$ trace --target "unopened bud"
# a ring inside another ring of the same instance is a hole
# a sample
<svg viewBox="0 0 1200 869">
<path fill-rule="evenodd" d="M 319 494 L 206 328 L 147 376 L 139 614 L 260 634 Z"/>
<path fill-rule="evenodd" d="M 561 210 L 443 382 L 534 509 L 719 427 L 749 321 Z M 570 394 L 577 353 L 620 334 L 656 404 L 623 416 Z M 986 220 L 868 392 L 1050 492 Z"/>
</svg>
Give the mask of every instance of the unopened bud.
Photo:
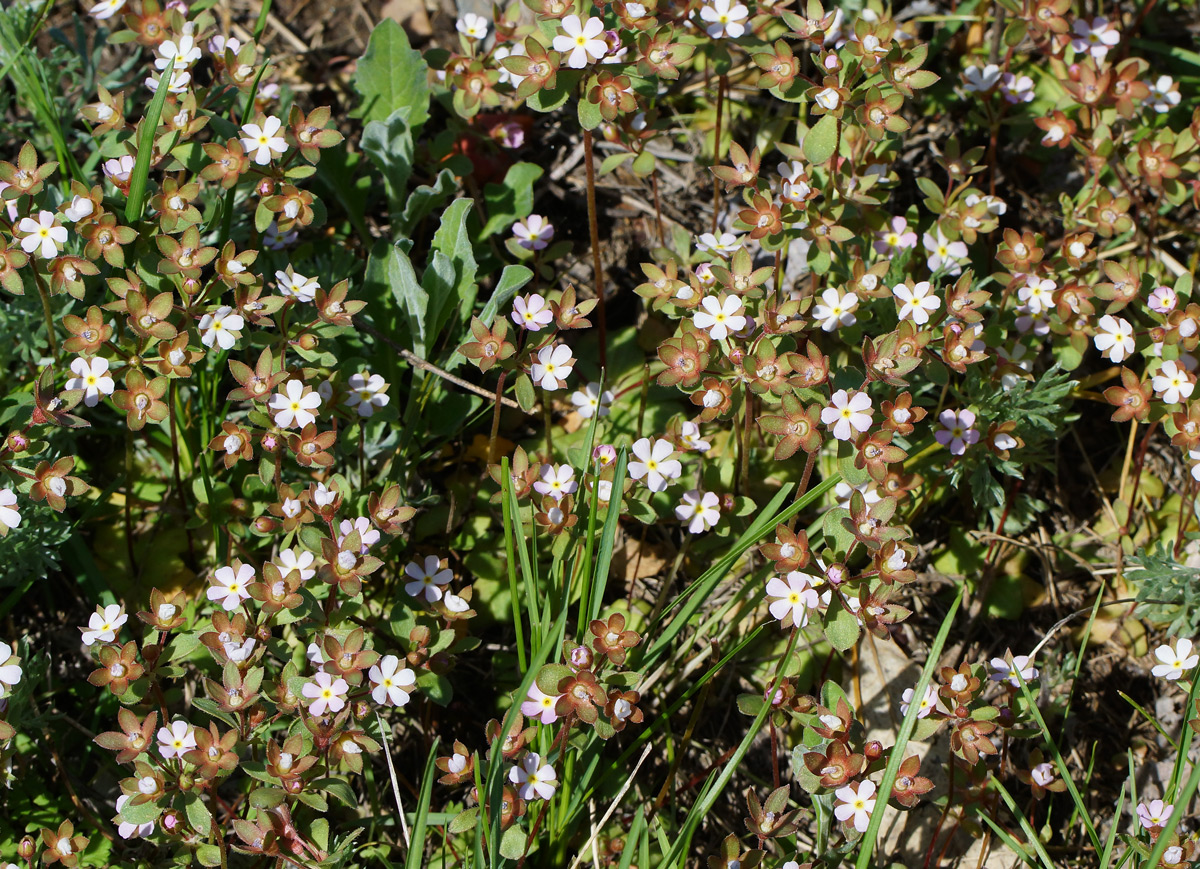
<svg viewBox="0 0 1200 869">
<path fill-rule="evenodd" d="M 319 342 L 317 336 L 311 333 L 306 332 L 299 337 L 296 342 L 300 348 L 306 351 L 310 351 L 316 348 Z"/>
</svg>

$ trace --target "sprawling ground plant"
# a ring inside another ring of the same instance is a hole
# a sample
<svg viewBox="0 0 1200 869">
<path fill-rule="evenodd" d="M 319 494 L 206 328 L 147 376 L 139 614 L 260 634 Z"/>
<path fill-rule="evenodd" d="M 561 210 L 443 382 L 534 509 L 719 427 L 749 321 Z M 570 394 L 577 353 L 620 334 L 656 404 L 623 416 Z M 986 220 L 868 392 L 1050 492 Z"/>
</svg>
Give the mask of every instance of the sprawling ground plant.
<svg viewBox="0 0 1200 869">
<path fill-rule="evenodd" d="M 109 0 L 79 10 L 49 1 L 0 9 L 0 289 L 0 358 L 7 376 L 0 406 L 0 617 L 0 862 L 21 866 L 635 866 L 784 867 L 989 865 L 1182 867 L 1200 861 L 1190 817 L 1200 780 L 1197 629 L 1200 395 L 1194 403 L 1200 302 L 1193 299 L 1200 186 L 1200 59 L 1188 42 L 1200 23 L 1189 3 L 1004 0 L 951 3 L 531 0 L 435 19 L 418 43 L 392 18 L 376 25 L 354 66 L 316 84 L 316 54 L 288 27 L 305 4 L 238 19 L 231 4 Z"/>
</svg>

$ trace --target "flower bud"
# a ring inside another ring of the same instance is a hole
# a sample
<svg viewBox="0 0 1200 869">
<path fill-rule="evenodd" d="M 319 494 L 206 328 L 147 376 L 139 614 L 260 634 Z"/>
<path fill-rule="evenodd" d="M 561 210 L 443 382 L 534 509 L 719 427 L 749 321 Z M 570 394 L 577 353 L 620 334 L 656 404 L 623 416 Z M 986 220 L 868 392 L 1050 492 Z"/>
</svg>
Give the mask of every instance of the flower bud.
<svg viewBox="0 0 1200 869">
<path fill-rule="evenodd" d="M 26 450 L 28 446 L 28 438 L 21 433 L 13 431 L 8 437 L 5 445 L 6 449 L 16 454 L 20 454 Z"/>
<path fill-rule="evenodd" d="M 274 518 L 267 516 L 260 516 L 253 521 L 254 528 L 258 533 L 267 534 L 272 533 L 276 528 L 278 524 Z"/>
<path fill-rule="evenodd" d="M 873 740 L 864 745 L 864 755 L 870 762 L 878 759 L 883 755 L 884 749 L 882 743 L 877 740 Z"/>
<path fill-rule="evenodd" d="M 17 849 L 20 857 L 28 862 L 32 859 L 35 853 L 35 843 L 31 836 L 25 836 L 20 842 Z"/>
<path fill-rule="evenodd" d="M 319 342 L 317 336 L 307 332 L 299 336 L 296 342 L 300 348 L 306 351 L 310 351 L 316 348 Z"/>
<path fill-rule="evenodd" d="M 181 791 L 187 792 L 193 788 L 195 784 L 194 776 L 189 772 L 185 771 L 179 776 L 178 785 Z"/>
</svg>

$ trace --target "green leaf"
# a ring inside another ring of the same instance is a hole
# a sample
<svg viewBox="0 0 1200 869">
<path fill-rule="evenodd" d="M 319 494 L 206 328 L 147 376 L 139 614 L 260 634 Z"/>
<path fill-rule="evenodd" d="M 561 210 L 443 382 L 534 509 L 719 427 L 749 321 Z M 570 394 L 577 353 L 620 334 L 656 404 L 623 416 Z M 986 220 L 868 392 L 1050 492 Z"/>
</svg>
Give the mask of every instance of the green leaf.
<svg viewBox="0 0 1200 869">
<path fill-rule="evenodd" d="M 426 358 L 427 349 L 425 324 L 429 299 L 427 293 L 418 280 L 410 258 L 398 244 L 388 245 L 380 256 L 373 252 L 367 267 L 367 280 L 379 282 L 388 289 L 403 315 L 402 325 L 407 325 L 408 335 L 398 337 L 411 343 L 413 352 L 422 359 Z"/>
<path fill-rule="evenodd" d="M 383 174 L 390 212 L 395 215 L 406 209 L 406 186 L 411 173 L 414 148 L 412 130 L 408 122 L 412 107 L 402 106 L 382 121 L 372 121 L 366 125 L 361 138 L 362 149 Z"/>
<path fill-rule="evenodd" d="M 824 629 L 825 635 L 831 646 L 839 651 L 847 651 L 857 643 L 860 633 L 860 626 L 856 617 L 842 606 L 841 597 L 835 594 L 829 607 L 825 618 Z"/>
<path fill-rule="evenodd" d="M 207 835 L 212 826 L 212 814 L 198 793 L 192 792 L 185 795 L 183 800 L 185 813 L 192 828 L 203 835 Z"/>
<path fill-rule="evenodd" d="M 128 802 L 119 814 L 121 821 L 136 825 L 140 825 L 156 821 L 166 808 L 157 801 L 151 801 L 134 805 Z"/>
<path fill-rule="evenodd" d="M 435 763 L 439 738 L 435 737 L 427 755 L 417 805 L 412 838 L 405 862 L 406 869 L 418 869 L 423 865 L 432 787 L 436 771 Z"/>
<path fill-rule="evenodd" d="M 432 279 L 428 268 L 422 282 L 428 296 L 425 327 L 428 344 L 433 344 L 448 320 L 456 302 L 462 319 L 466 319 L 473 309 L 477 288 L 476 280 L 477 265 L 467 224 L 467 218 L 474 203 L 471 198 L 460 198 L 455 200 L 443 214 L 441 224 L 433 240 L 432 270 L 436 274 Z"/>
<path fill-rule="evenodd" d="M 540 112 L 550 112 L 562 106 L 569 99 L 576 85 L 582 76 L 582 71 L 560 69 L 557 74 L 555 88 L 538 90 L 527 98 L 526 105 L 533 110 Z"/>
<path fill-rule="evenodd" d="M 336 798 L 345 805 L 353 807 L 357 804 L 357 800 L 347 781 L 339 778 L 328 777 L 317 780 L 311 783 L 311 788 L 325 791 Z"/>
<path fill-rule="evenodd" d="M 125 212 L 126 222 L 131 224 L 140 221 L 153 151 L 154 137 L 160 122 L 169 88 L 160 86 L 151 101 L 143 118 L 138 141 L 136 160 L 130 176 L 130 183 Z"/>
<path fill-rule="evenodd" d="M 825 115 L 817 123 L 805 136 L 803 142 L 803 151 L 806 160 L 815 165 L 825 164 L 834 154 L 838 137 L 837 119 L 829 115 Z"/>
<path fill-rule="evenodd" d="M 478 235 L 480 239 L 485 238 L 510 226 L 513 222 L 529 215 L 533 207 L 533 184 L 544 172 L 542 167 L 530 162 L 518 162 L 509 168 L 501 184 L 489 183 L 484 190 L 484 197 L 487 208 L 488 220 Z"/>
<path fill-rule="evenodd" d="M 500 844 L 500 854 L 508 860 L 519 860 L 524 853 L 527 836 L 523 828 L 519 825 L 515 825 L 504 832 Z"/>
<path fill-rule="evenodd" d="M 611 173 L 624 163 L 635 158 L 637 156 L 635 152 L 631 151 L 625 151 L 608 155 L 602 162 L 597 172 L 600 177 Z"/>
<path fill-rule="evenodd" d="M 602 123 L 603 117 L 601 113 L 599 104 L 591 102 L 588 98 L 582 98 L 578 101 L 577 108 L 577 115 L 580 128 L 586 130 L 594 130 Z"/>
<path fill-rule="evenodd" d="M 426 697 L 441 706 L 446 707 L 453 696 L 452 686 L 446 676 L 426 670 L 420 673 L 417 678 L 417 686 Z"/>
<path fill-rule="evenodd" d="M 479 807 L 473 807 L 464 810 L 456 816 L 447 826 L 447 830 L 450 834 L 455 835 L 463 833 L 475 827 L 478 821 Z"/>
<path fill-rule="evenodd" d="M 644 178 L 649 176 L 656 170 L 656 158 L 652 152 L 644 150 L 637 156 L 632 165 L 632 171 L 636 176 Z"/>
<path fill-rule="evenodd" d="M 410 235 L 420 221 L 436 208 L 442 204 L 457 187 L 455 173 L 449 169 L 441 169 L 433 185 L 421 185 L 414 189 L 407 197 L 403 212 L 399 219 L 397 228 L 394 232 L 397 238 Z"/>
<path fill-rule="evenodd" d="M 517 379 L 515 386 L 515 393 L 517 401 L 522 410 L 527 412 L 531 411 L 536 404 L 536 393 L 532 382 L 527 374 L 523 373 Z"/>
<path fill-rule="evenodd" d="M 222 854 L 219 846 L 211 844 L 200 844 L 196 850 L 196 856 L 201 865 L 209 867 L 218 867 L 222 865 Z"/>
<path fill-rule="evenodd" d="M 546 665 L 539 670 L 535 680 L 536 685 L 543 693 L 553 696 L 559 694 L 559 686 L 563 680 L 571 677 L 575 672 L 565 665 L 552 663 Z"/>
<path fill-rule="evenodd" d="M 395 20 L 386 18 L 371 33 L 367 50 L 358 63 L 353 85 L 362 100 L 354 114 L 365 122 L 385 120 L 398 109 L 406 107 L 410 108 L 409 125 L 414 129 L 421 127 L 428 117 L 430 93 L 427 81 L 428 67 L 421 55 L 411 47 L 407 34 Z"/>
</svg>

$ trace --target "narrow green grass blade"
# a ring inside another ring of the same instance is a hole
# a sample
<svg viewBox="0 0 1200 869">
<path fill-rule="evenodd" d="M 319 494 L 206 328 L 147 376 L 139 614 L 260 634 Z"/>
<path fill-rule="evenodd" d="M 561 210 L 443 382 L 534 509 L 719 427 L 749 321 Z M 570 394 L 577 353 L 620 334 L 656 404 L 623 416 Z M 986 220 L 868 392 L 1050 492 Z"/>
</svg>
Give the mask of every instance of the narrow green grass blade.
<svg viewBox="0 0 1200 869">
<path fill-rule="evenodd" d="M 503 457 L 501 463 L 502 493 L 502 519 L 504 526 L 505 546 L 511 603 L 518 656 L 518 662 L 523 674 L 527 669 L 527 659 L 525 647 L 524 628 L 517 587 L 517 568 L 514 543 L 514 520 L 510 504 L 511 484 L 511 474 L 508 457 Z"/>
<path fill-rule="evenodd" d="M 427 832 L 431 795 L 435 772 L 435 761 L 440 737 L 435 737 L 429 749 L 422 780 L 415 816 L 411 843 L 406 858 L 405 865 L 406 869 L 420 869 L 424 861 L 424 845 Z"/>
<path fill-rule="evenodd" d="M 1186 813 L 1186 809 L 1190 804 L 1200 782 L 1200 763 L 1192 766 L 1191 772 L 1182 792 L 1176 795 L 1172 802 L 1176 809 L 1171 814 L 1156 841 L 1155 846 L 1150 855 L 1143 865 L 1143 869 L 1154 869 L 1159 866 L 1162 855 L 1171 842 L 1174 833 L 1180 821 Z"/>
<path fill-rule="evenodd" d="M 986 813 L 981 813 L 980 817 L 991 829 L 1000 840 L 1006 846 L 1026 865 L 1036 869 L 1039 865 L 1011 835 L 1001 827 Z"/>
<path fill-rule="evenodd" d="M 645 819 L 645 807 L 641 807 L 636 813 L 628 834 L 625 838 L 625 843 L 618 869 L 630 869 L 635 851 L 635 847 L 640 848 L 641 841 L 648 832 Z"/>
<path fill-rule="evenodd" d="M 1112 858 L 1112 854 L 1116 839 L 1117 831 L 1120 825 L 1115 822 L 1110 825 L 1110 829 L 1104 850 L 1101 855 L 1100 864 L 1100 869 L 1108 869 Z M 1125 785 L 1129 783 L 1123 783 L 1118 798 L 1113 819 L 1121 818 L 1125 797 Z"/>
<path fill-rule="evenodd" d="M 906 713 L 877 792 L 877 801 L 868 828 L 861 841 L 855 869 L 866 869 L 871 860 L 887 802 L 890 797 L 898 770 L 904 759 L 904 752 L 915 728 L 920 704 L 913 702 Z M 961 604 L 965 590 L 964 585 L 949 609 L 930 649 L 927 660 L 913 693 L 913 697 L 923 697 L 931 680 L 948 637 L 955 616 Z"/>
<path fill-rule="evenodd" d="M 1049 730 L 1033 695 L 1017 667 L 1012 668 L 1024 697 L 1050 751 L 1059 775 L 1065 783 L 1094 848 L 1097 853 L 1102 850 L 1101 840 L 1080 793 L 1074 781 L 1069 768 Z"/>
<path fill-rule="evenodd" d="M 162 74 L 168 79 L 165 84 L 160 80 L 158 88 L 150 103 L 143 121 L 138 142 L 135 164 L 131 173 L 129 190 L 125 212 L 126 222 L 132 224 L 138 222 L 141 218 L 153 151 L 154 138 L 157 131 L 167 97 L 172 71 L 168 70 Z"/>
<path fill-rule="evenodd" d="M 594 574 L 591 583 L 591 598 L 587 607 L 588 622 L 598 618 L 606 589 L 613 552 L 627 465 L 627 452 L 623 446 L 619 453 L 615 469 L 609 505 L 596 558 Z M 580 631 L 585 626 L 581 622 Z"/>
<path fill-rule="evenodd" d="M 1012 814 L 1017 820 L 1045 869 L 1056 869 L 1055 865 L 1035 831 L 1012 797 L 996 777 L 989 777 L 988 786 L 998 792 Z M 982 815 L 987 820 L 991 821 L 986 815 Z M 1017 849 L 1019 853 L 1025 849 Z"/>
</svg>

